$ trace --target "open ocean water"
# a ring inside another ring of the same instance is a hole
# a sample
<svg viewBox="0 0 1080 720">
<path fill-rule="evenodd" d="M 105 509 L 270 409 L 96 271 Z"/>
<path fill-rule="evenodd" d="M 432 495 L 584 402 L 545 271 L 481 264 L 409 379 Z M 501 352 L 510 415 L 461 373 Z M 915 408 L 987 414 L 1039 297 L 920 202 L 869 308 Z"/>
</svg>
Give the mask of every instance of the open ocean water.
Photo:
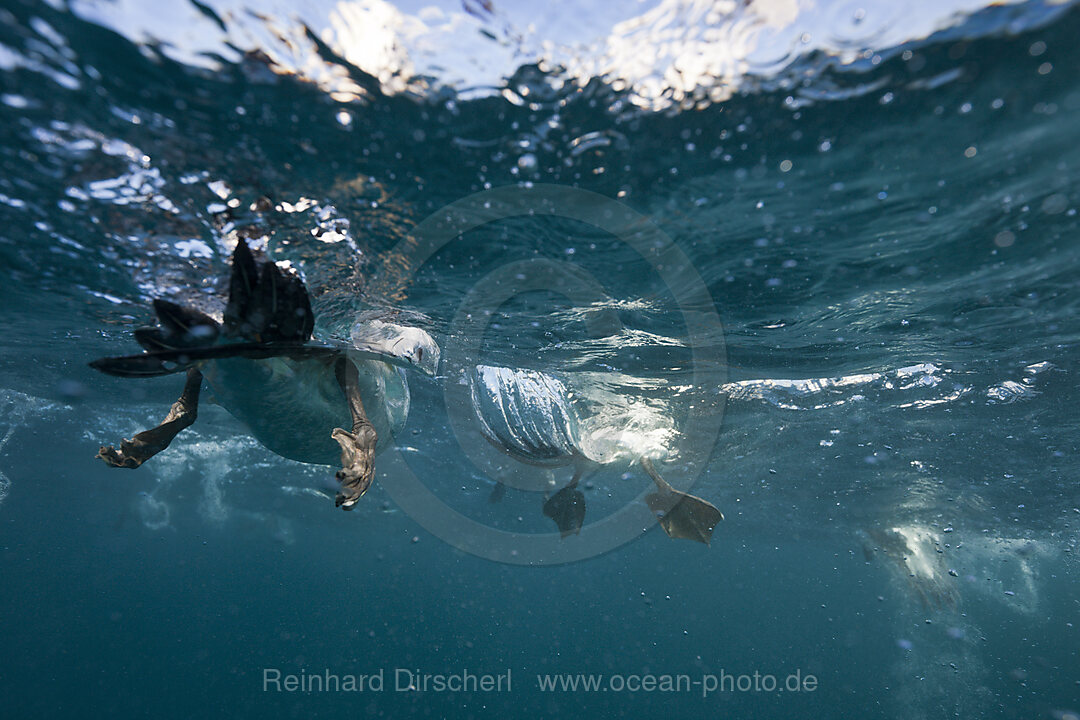
<svg viewBox="0 0 1080 720">
<path fill-rule="evenodd" d="M 0 13 L 0 708 L 2 717 L 305 717 L 1080 718 L 1080 414 L 1080 6 L 1070 2 L 750 0 L 584 3 L 195 0 L 148 4 L 137 0 L 4 1 Z M 225 292 L 230 252 L 240 240 L 264 249 L 307 281 L 323 341 L 348 343 L 371 328 L 423 328 L 443 351 L 435 374 L 409 370 L 409 421 L 376 463 L 376 483 L 351 514 L 332 507 L 333 467 L 294 463 L 264 449 L 206 391 L 198 422 L 137 471 L 108 469 L 93 453 L 160 421 L 183 386 L 179 376 L 127 381 L 94 373 L 89 360 L 139 351 L 131 332 L 153 321 L 152 298 L 186 301 Z M 571 447 L 601 462 L 580 483 L 589 507 L 582 532 L 561 540 L 541 503 L 570 480 L 571 468 L 523 465 L 484 441 L 481 428 L 525 447 Z M 724 511 L 709 545 L 666 538 L 641 498 L 652 485 L 635 460 L 653 456 L 665 478 Z"/>
</svg>

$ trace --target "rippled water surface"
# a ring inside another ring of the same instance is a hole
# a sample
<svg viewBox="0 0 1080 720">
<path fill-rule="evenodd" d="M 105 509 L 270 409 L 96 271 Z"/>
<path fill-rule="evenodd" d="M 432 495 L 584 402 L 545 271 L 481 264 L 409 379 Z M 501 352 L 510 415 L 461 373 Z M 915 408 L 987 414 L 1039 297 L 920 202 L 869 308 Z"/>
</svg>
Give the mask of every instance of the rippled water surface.
<svg viewBox="0 0 1080 720">
<path fill-rule="evenodd" d="M 1076 357 L 1080 334 L 1080 81 L 1080 15 L 1074 3 L 770 1 L 506 4 L 495 2 L 176 2 L 7 0 L 0 9 L 0 298 L 6 311 L 0 385 L 0 696 L 14 717 L 234 714 L 241 716 L 438 716 L 1079 717 L 1077 531 L 1080 521 Z M 268 452 L 208 396 L 196 424 L 138 471 L 108 469 L 93 452 L 160 421 L 182 386 L 177 377 L 125 381 L 94 373 L 90 359 L 137 352 L 133 329 L 151 322 L 154 297 L 208 307 L 227 292 L 229 254 L 246 241 L 305 278 L 322 343 L 414 343 L 427 332 L 442 352 L 408 372 L 411 412 L 356 512 L 332 508 L 333 468 L 290 462 Z M 667 479 L 724 511 L 709 547 L 667 537 L 650 521 L 639 457 L 653 457 Z M 788 674 L 815 675 L 814 691 L 629 692 L 609 685 L 612 676 Z M 353 694 L 266 689 L 265 672 L 385 674 L 386 689 Z M 583 534 L 561 539 L 541 508 L 584 457 L 592 462 L 579 485 L 589 506 Z M 509 692 L 396 691 L 395 672 L 513 674 Z M 602 674 L 608 691 L 542 691 L 542 673 Z"/>
</svg>

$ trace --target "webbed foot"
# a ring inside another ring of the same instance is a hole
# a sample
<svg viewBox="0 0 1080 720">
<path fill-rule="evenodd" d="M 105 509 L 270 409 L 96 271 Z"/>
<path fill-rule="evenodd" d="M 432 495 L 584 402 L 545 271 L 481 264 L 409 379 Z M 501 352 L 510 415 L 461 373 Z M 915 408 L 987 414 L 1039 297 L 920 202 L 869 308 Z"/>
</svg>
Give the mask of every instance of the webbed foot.
<svg viewBox="0 0 1080 720">
<path fill-rule="evenodd" d="M 647 496 L 646 500 L 651 510 L 658 515 L 661 526 L 669 537 L 689 539 L 708 545 L 715 527 L 724 516 L 715 506 L 700 498 L 675 490 L 653 493 Z"/>
<path fill-rule="evenodd" d="M 181 396 L 172 406 L 168 414 L 161 424 L 152 429 L 140 432 L 130 439 L 123 439 L 119 450 L 111 446 L 102 446 L 96 456 L 112 467 L 135 469 L 151 457 L 167 448 L 179 432 L 193 424 L 197 417 L 198 401 L 202 378 L 201 371 L 191 367 L 188 371 L 184 390 Z"/>
<path fill-rule="evenodd" d="M 132 439 L 123 439 L 119 451 L 113 446 L 101 446 L 95 458 L 99 458 L 112 467 L 134 469 L 138 467 L 156 452 L 150 450 L 144 445 L 137 442 L 138 435 Z"/>
<path fill-rule="evenodd" d="M 342 469 L 335 474 L 342 487 L 336 496 L 335 505 L 349 511 L 369 488 L 374 478 L 374 459 L 377 436 L 376 432 L 370 424 L 365 424 L 351 432 L 336 427 L 332 433 L 333 439 L 338 442 L 342 449 Z"/>
<path fill-rule="evenodd" d="M 646 501 L 650 509 L 659 516 L 660 525 L 669 537 L 694 540 L 708 545 L 715 527 L 723 518 L 722 512 L 710 503 L 698 497 L 676 490 L 661 477 L 647 457 L 641 457 L 641 465 L 652 478 L 658 491 L 647 496 Z"/>
<path fill-rule="evenodd" d="M 583 525 L 586 509 L 585 496 L 577 487 L 576 480 L 559 491 L 545 502 L 543 508 L 544 515 L 554 520 L 563 539 L 572 534 L 579 534 Z"/>
<path fill-rule="evenodd" d="M 588 463 L 580 461 L 575 464 L 574 476 L 567 485 L 545 501 L 543 508 L 544 515 L 552 519 L 560 530 L 561 539 L 573 534 L 579 534 L 583 525 L 586 509 L 585 495 L 578 488 L 579 481 L 588 468 Z"/>
<path fill-rule="evenodd" d="M 499 481 L 494 485 L 489 495 L 488 500 L 488 504 L 495 504 L 501 502 L 505 495 L 506 491 L 506 486 L 503 482 Z"/>
<path fill-rule="evenodd" d="M 335 505 L 349 511 L 369 488 L 374 478 L 374 460 L 378 437 L 377 432 L 366 416 L 359 388 L 358 370 L 347 357 L 340 357 L 335 367 L 336 376 L 348 402 L 353 423 L 352 433 L 337 427 L 332 432 L 332 437 L 342 448 L 341 462 L 343 467 L 335 475 L 342 486 L 335 499 Z"/>
</svg>

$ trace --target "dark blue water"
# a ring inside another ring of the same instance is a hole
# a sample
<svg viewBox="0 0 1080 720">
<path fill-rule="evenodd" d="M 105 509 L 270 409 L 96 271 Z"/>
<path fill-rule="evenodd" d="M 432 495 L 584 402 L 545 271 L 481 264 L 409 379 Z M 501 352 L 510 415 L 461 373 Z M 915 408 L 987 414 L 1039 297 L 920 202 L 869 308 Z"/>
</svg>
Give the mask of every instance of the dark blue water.
<svg viewBox="0 0 1080 720">
<path fill-rule="evenodd" d="M 1076 718 L 1080 712 L 1076 349 L 1080 340 L 1080 123 L 1080 13 L 1073 4 L 1024 3 L 960 13 L 837 3 L 786 15 L 785 3 L 746 3 L 713 17 L 693 3 L 661 3 L 599 46 L 585 41 L 624 17 L 609 8 L 543 10 L 469 2 L 436 10 L 355 2 L 304 7 L 178 4 L 153 13 L 132 3 L 8 3 L 0 11 L 0 295 L 6 314 L 0 381 L 0 706 L 8 717 L 278 717 L 937 717 Z M 136 472 L 106 468 L 93 453 L 159 421 L 182 386 L 177 377 L 125 381 L 93 373 L 88 360 L 138 351 L 131 331 L 152 321 L 151 298 L 194 301 L 225 292 L 230 249 L 246 239 L 304 275 L 324 341 L 346 343 L 356 322 L 423 328 L 443 349 L 437 374 L 409 371 L 412 411 L 356 512 L 340 513 L 324 495 L 335 469 L 285 461 L 256 444 L 240 423 L 207 397 L 196 425 Z M 582 483 L 589 509 L 583 534 L 559 540 L 540 496 L 566 484 L 571 469 L 524 466 L 484 442 L 468 384 L 480 365 L 541 374 L 565 390 L 581 448 L 603 464 Z M 651 484 L 633 460 L 656 456 L 667 478 L 725 512 L 709 547 L 664 536 L 638 496 Z M 420 674 L 511 675 L 504 691 L 398 690 L 399 668 Z M 382 691 L 280 691 L 265 677 L 291 674 L 384 675 Z M 801 688 L 704 691 L 708 679 L 756 674 Z M 601 689 L 543 691 L 541 675 L 598 675 Z M 686 677 L 687 691 L 628 690 L 637 677 Z M 498 480 L 511 485 L 498 503 L 488 502 Z"/>
</svg>

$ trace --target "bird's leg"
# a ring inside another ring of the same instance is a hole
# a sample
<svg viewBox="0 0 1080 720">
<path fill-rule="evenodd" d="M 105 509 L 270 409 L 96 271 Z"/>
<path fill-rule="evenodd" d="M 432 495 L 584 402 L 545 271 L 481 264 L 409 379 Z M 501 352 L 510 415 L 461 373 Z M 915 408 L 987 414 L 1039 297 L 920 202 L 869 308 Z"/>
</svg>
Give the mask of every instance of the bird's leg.
<svg viewBox="0 0 1080 720">
<path fill-rule="evenodd" d="M 584 463 L 577 463 L 573 477 L 569 484 L 556 493 L 544 503 L 543 510 L 544 515 L 554 520 L 559 529 L 562 539 L 572 534 L 579 534 L 583 524 L 586 509 L 585 496 L 577 487 L 584 470 Z"/>
<path fill-rule="evenodd" d="M 353 422 L 352 433 L 337 427 L 332 432 L 332 437 L 342 448 L 342 468 L 335 475 L 343 488 L 337 493 L 335 505 L 350 511 L 360 497 L 370 488 L 374 474 L 374 457 L 378 437 L 375 429 L 367 417 L 360 394 L 358 371 L 354 364 L 346 357 L 340 357 L 335 367 L 336 376 L 348 402 Z"/>
<path fill-rule="evenodd" d="M 668 536 L 674 538 L 685 538 L 709 544 L 714 527 L 723 517 L 722 513 L 713 505 L 702 499 L 675 489 L 660 476 L 649 458 L 643 456 L 640 460 L 643 469 L 650 475 L 657 487 L 657 492 L 647 495 L 646 500 L 651 510 L 659 516 L 659 522 Z"/>
<path fill-rule="evenodd" d="M 102 446 L 96 456 L 111 466 L 135 469 L 151 457 L 167 448 L 178 433 L 192 425 L 196 421 L 202 374 L 198 369 L 192 368 L 187 371 L 187 377 L 184 389 L 179 399 L 174 403 L 165 419 L 156 427 L 136 434 L 131 440 L 123 439 L 119 451 L 112 446 Z"/>
</svg>

